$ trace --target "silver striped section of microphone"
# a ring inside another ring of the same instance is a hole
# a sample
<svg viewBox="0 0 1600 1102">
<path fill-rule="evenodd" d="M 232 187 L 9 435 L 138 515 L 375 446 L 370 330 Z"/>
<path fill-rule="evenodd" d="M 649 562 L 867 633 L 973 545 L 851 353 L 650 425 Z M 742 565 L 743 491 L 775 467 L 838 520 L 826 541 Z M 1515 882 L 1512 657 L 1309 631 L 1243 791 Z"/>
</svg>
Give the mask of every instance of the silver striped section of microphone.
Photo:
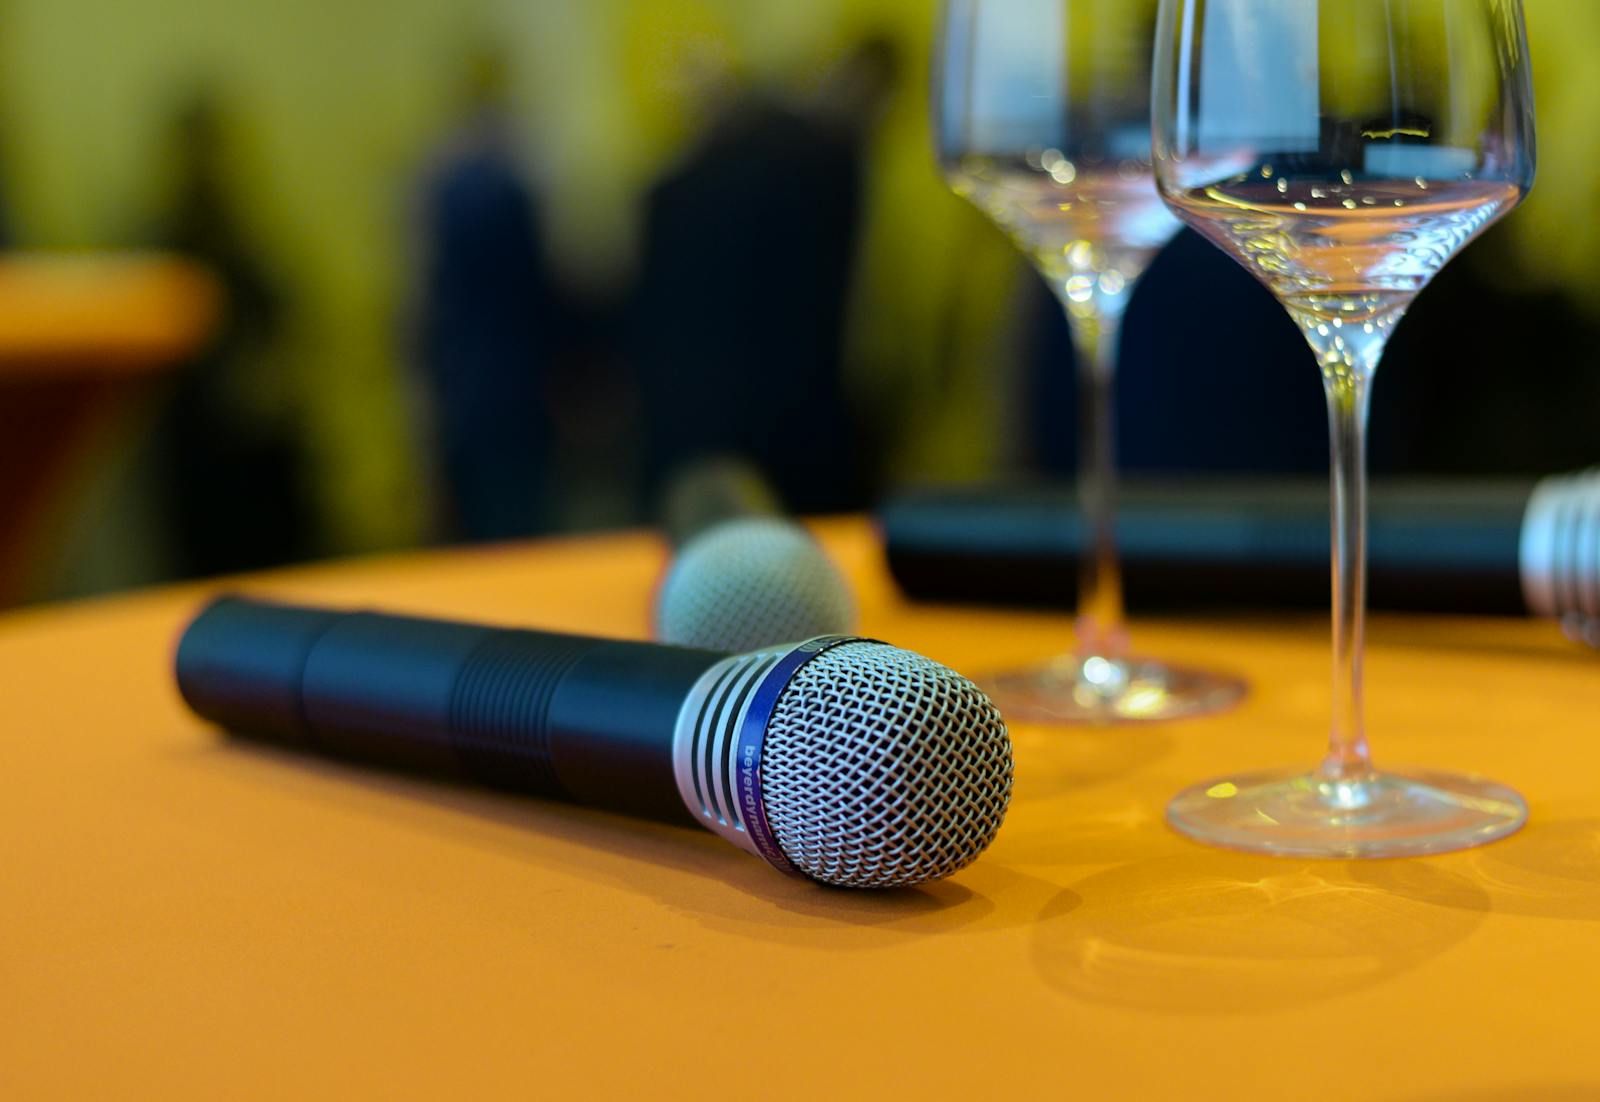
<svg viewBox="0 0 1600 1102">
<path fill-rule="evenodd" d="M 1519 548 L 1520 569 L 1525 598 L 1531 611 L 1558 620 L 1571 637 L 1600 647 L 1600 468 L 1573 475 L 1546 479 L 1537 485 L 1526 509 Z"/>
</svg>

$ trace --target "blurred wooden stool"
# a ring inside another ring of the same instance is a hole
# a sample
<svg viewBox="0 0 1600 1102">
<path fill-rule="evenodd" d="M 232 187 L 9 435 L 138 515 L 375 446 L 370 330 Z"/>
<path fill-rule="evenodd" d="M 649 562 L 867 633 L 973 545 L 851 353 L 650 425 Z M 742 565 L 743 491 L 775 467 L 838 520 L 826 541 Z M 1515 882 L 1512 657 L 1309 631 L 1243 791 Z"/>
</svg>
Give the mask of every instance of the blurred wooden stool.
<svg viewBox="0 0 1600 1102">
<path fill-rule="evenodd" d="M 196 353 L 212 333 L 220 308 L 220 288 L 205 269 L 178 258 L 152 253 L 21 253 L 0 256 L 0 607 L 21 599 L 50 541 L 48 535 L 77 477 L 131 402 L 164 373 Z"/>
</svg>

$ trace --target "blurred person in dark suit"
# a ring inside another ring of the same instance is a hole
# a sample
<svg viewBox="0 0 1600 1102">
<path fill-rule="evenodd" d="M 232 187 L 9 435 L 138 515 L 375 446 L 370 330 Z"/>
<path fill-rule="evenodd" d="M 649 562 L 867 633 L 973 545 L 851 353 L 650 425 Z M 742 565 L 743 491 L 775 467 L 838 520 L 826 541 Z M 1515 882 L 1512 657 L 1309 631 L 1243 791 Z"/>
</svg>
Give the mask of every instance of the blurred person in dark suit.
<svg viewBox="0 0 1600 1102">
<path fill-rule="evenodd" d="M 861 431 L 843 380 L 844 327 L 861 213 L 865 148 L 898 76 L 899 56 L 887 38 L 872 37 L 859 44 L 830 72 L 809 102 L 795 104 L 750 88 L 728 99 L 688 158 L 656 186 L 648 198 L 643 259 L 636 303 L 632 345 L 643 397 L 648 478 L 656 482 L 699 456 L 739 454 L 762 470 L 791 509 L 808 512 L 857 508 L 868 499 L 869 473 L 863 470 Z"/>
<path fill-rule="evenodd" d="M 559 345 L 560 302 L 546 259 L 538 198 L 525 172 L 507 99 L 507 63 L 497 51 L 484 50 L 471 60 L 465 113 L 426 173 L 421 209 L 422 269 L 418 349 L 437 467 L 446 501 L 445 534 L 470 541 L 513 538 L 543 532 L 550 525 L 550 474 L 553 427 L 546 390 Z"/>
<path fill-rule="evenodd" d="M 1281 306 L 1247 271 L 1193 232 L 1185 230 L 1156 258 L 1137 286 L 1123 328 L 1115 411 L 1119 466 L 1126 472 L 1269 473 L 1313 470 L 1326 463 L 1326 421 L 1320 379 L 1305 343 Z M 1029 325 L 1027 368 L 1021 381 L 1029 447 L 1022 460 L 1035 472 L 1064 477 L 1076 468 L 1077 385 L 1074 350 L 1060 304 L 1038 279 L 1031 279 L 1025 284 Z"/>
<path fill-rule="evenodd" d="M 1376 375 L 1371 407 L 1370 466 L 1374 474 L 1433 476 L 1543 475 L 1579 468 L 1600 460 L 1600 372 L 1592 366 L 1600 325 L 1558 291 L 1509 285 L 1496 274 L 1509 266 L 1504 255 L 1513 226 L 1496 226 L 1434 278 L 1399 325 Z M 1321 475 L 1328 464 L 1326 414 L 1319 373 L 1306 343 L 1272 295 L 1238 264 L 1188 230 L 1155 260 L 1137 288 L 1124 328 L 1116 423 L 1122 468 L 1131 473 L 1228 473 Z M 1032 469 L 1062 476 L 1075 469 L 1075 400 L 1071 344 L 1059 306 L 1042 285 L 1028 290 L 1033 329 L 1024 384 Z"/>
<path fill-rule="evenodd" d="M 1374 404 L 1390 389 L 1383 412 L 1374 411 L 1374 434 L 1393 439 L 1394 466 L 1408 473 L 1473 476 L 1553 474 L 1600 463 L 1600 316 L 1581 307 L 1582 288 L 1532 284 L 1518 275 L 1514 252 L 1521 229 L 1515 211 L 1444 269 L 1418 299 L 1396 331 L 1374 389 Z"/>
<path fill-rule="evenodd" d="M 276 565 L 306 557 L 315 551 L 313 510 L 303 482 L 304 457 L 280 343 L 287 313 L 285 298 L 238 216 L 227 178 L 229 117 L 214 92 L 202 89 L 183 105 L 172 124 L 175 190 L 154 243 L 207 265 L 216 275 L 224 295 L 221 321 L 209 346 L 180 372 L 169 402 L 158 418 L 153 444 L 162 490 L 161 509 L 179 576 L 211 575 Z"/>
</svg>

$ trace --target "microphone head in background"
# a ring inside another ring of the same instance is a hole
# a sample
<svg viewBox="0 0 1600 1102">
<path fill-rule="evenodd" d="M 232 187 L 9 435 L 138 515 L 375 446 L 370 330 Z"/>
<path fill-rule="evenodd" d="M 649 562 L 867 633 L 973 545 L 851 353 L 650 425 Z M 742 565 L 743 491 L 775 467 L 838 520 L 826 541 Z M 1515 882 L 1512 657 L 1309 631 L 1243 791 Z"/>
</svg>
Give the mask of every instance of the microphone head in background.
<svg viewBox="0 0 1600 1102">
<path fill-rule="evenodd" d="M 741 652 L 822 635 L 849 633 L 855 622 L 855 603 L 847 581 L 809 532 L 793 521 L 772 517 L 746 517 L 722 522 L 694 536 L 679 549 L 655 596 L 657 635 L 662 642 L 708 649 Z"/>
<path fill-rule="evenodd" d="M 733 656 L 708 673 L 682 711 L 674 763 L 680 794 L 705 827 L 782 869 L 837 887 L 872 888 L 906 886 L 947 876 L 971 864 L 992 841 L 1004 820 L 1013 782 L 1013 754 L 1005 722 L 989 698 L 972 682 L 926 657 L 876 641 L 834 638 L 815 639 L 792 650 Z"/>
<path fill-rule="evenodd" d="M 1569 637 L 1600 648 L 1600 470 L 1591 470 L 1574 475 L 1548 478 L 1538 484 L 1528 503 L 1520 538 L 1519 557 L 1524 596 L 1531 612 L 1558 620 Z"/>
</svg>

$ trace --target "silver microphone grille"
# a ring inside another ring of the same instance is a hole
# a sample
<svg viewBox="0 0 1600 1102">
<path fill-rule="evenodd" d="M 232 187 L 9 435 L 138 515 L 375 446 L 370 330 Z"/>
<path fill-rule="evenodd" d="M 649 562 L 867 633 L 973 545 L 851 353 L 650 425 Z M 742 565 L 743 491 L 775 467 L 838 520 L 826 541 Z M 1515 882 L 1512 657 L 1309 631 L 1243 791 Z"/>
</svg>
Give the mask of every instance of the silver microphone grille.
<svg viewBox="0 0 1600 1102">
<path fill-rule="evenodd" d="M 1012 749 L 1004 721 L 988 697 L 970 681 L 924 656 L 865 640 L 836 646 L 801 666 L 780 696 L 763 738 L 760 772 L 767 820 L 785 856 L 806 876 L 838 886 L 881 888 L 912 884 L 949 875 L 971 863 L 991 843 L 1006 813 L 1013 779 Z"/>
<path fill-rule="evenodd" d="M 749 517 L 722 522 L 683 544 L 657 595 L 657 634 L 663 642 L 723 651 L 741 652 L 822 635 L 849 633 L 854 621 L 854 603 L 845 579 L 810 534 L 793 521 L 768 517 Z"/>
</svg>

